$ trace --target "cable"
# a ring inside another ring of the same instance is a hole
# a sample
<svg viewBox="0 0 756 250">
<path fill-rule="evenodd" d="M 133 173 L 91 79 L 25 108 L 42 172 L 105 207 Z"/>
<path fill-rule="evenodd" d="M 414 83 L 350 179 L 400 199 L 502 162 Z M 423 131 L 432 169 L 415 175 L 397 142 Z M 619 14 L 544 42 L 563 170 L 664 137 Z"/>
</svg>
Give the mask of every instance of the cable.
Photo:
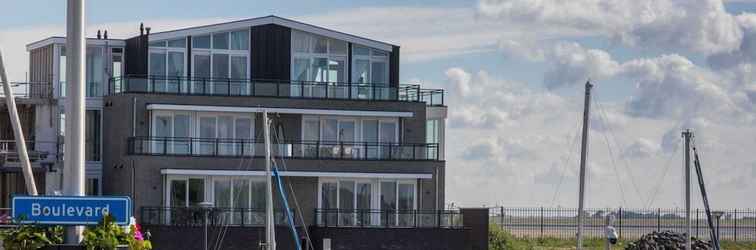
<svg viewBox="0 0 756 250">
<path fill-rule="evenodd" d="M 650 209 L 653 203 L 666 176 L 671 165 L 671 160 L 673 159 L 677 152 L 680 147 L 675 147 L 674 151 L 673 152 L 668 158 L 665 164 L 665 167 L 663 173 L 661 177 L 654 188 L 652 188 L 647 204 L 646 209 Z"/>
<path fill-rule="evenodd" d="M 566 172 L 568 165 L 572 159 L 573 153 L 577 148 L 575 145 L 577 144 L 577 139 L 580 132 L 580 119 L 576 119 L 575 133 L 571 140 L 568 137 L 567 146 L 567 159 L 564 164 L 560 165 L 562 166 L 560 173 L 560 178 L 554 191 L 550 205 L 553 207 L 559 194 L 560 189 L 564 179 L 566 175 Z"/>
<path fill-rule="evenodd" d="M 625 194 L 624 189 L 622 186 L 621 180 L 618 169 L 617 168 L 613 151 L 610 145 L 610 143 L 606 132 L 602 131 L 601 135 L 602 134 L 606 144 L 612 165 L 617 179 L 617 183 L 619 188 L 622 201 L 623 205 L 627 208 L 627 201 L 625 197 Z M 608 121 L 604 119 L 606 117 L 602 117 L 601 112 L 599 112 L 599 120 L 600 118 L 606 127 L 608 123 Z M 598 103 L 597 101 L 594 102 Z"/>
</svg>

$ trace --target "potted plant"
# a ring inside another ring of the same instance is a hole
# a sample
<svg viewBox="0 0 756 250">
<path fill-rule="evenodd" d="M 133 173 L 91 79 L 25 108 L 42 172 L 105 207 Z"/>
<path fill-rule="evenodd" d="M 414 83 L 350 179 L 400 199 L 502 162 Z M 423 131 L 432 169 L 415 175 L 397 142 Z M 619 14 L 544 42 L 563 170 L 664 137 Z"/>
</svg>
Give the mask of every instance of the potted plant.
<svg viewBox="0 0 756 250">
<path fill-rule="evenodd" d="M 22 225 L 18 226 L 18 227 L 0 231 L 0 240 L 2 240 L 3 246 L 4 249 L 25 250 L 35 250 L 57 244 L 61 244 L 63 241 L 63 228 L 59 226 Z"/>
<path fill-rule="evenodd" d="M 135 223 L 129 226 L 128 231 L 125 230 L 116 224 L 112 216 L 106 215 L 97 226 L 88 228 L 83 233 L 84 238 L 81 244 L 88 250 L 114 250 L 119 249 L 144 250 L 148 250 L 152 249 L 151 243 L 147 240 L 144 239 L 139 226 Z"/>
</svg>

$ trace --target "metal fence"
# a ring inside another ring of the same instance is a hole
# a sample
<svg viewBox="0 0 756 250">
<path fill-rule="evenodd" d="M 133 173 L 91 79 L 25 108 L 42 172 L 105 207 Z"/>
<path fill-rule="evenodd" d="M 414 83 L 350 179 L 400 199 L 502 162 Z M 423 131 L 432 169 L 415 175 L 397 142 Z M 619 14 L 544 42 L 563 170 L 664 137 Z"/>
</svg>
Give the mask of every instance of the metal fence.
<svg viewBox="0 0 756 250">
<path fill-rule="evenodd" d="M 374 227 L 397 228 L 459 228 L 463 226 L 462 215 L 459 210 L 389 210 L 367 209 L 315 209 L 315 225 L 323 227 Z"/>
<path fill-rule="evenodd" d="M 209 208 L 195 207 L 142 207 L 140 213 L 141 224 L 146 225 L 161 225 L 184 226 L 200 226 L 205 224 L 205 215 L 207 215 L 207 221 L 208 225 L 217 226 L 263 226 L 265 222 L 265 209 L 247 208 L 227 208 L 213 207 Z M 274 222 L 278 225 L 287 225 L 288 223 L 285 213 L 278 209 L 274 214 Z"/>
<path fill-rule="evenodd" d="M 286 141 L 272 146 L 274 156 L 289 158 L 312 159 L 338 159 L 361 160 L 439 160 L 438 143 L 394 143 L 315 141 Z M 130 137 L 128 141 L 130 154 L 141 155 L 207 156 L 223 156 L 234 157 L 251 156 L 260 157 L 264 156 L 264 144 L 263 140 L 247 139 L 206 138 L 173 137 Z"/>
<path fill-rule="evenodd" d="M 109 81 L 108 94 L 131 93 L 145 93 L 187 95 L 234 96 L 275 97 L 315 99 L 377 100 L 419 102 L 424 102 L 430 105 L 443 105 L 443 89 L 423 89 L 417 84 L 404 84 L 394 87 L 386 83 L 360 83 L 307 81 L 271 79 L 245 79 L 161 76 L 131 75 L 130 76 L 111 78 Z"/>
<path fill-rule="evenodd" d="M 656 231 L 672 231 L 682 233 L 686 232 L 685 223 L 685 209 L 632 209 L 620 208 L 618 209 L 586 209 L 584 215 L 584 232 L 587 237 L 604 237 L 604 230 L 606 222 L 606 216 L 613 215 L 615 220 L 613 225 L 622 239 L 637 239 L 646 234 Z M 571 238 L 576 236 L 577 229 L 577 209 L 571 208 L 549 208 L 543 207 L 525 208 L 492 207 L 490 211 L 490 222 L 508 231 L 517 236 L 528 237 L 544 237 Z M 717 210 L 725 213 L 718 221 L 714 220 L 714 226 L 719 228 L 720 239 L 724 240 L 756 242 L 756 209 L 727 209 L 725 210 Z M 706 240 L 710 238 L 706 215 L 704 209 L 694 209 L 691 213 L 691 220 L 692 236 Z"/>
</svg>

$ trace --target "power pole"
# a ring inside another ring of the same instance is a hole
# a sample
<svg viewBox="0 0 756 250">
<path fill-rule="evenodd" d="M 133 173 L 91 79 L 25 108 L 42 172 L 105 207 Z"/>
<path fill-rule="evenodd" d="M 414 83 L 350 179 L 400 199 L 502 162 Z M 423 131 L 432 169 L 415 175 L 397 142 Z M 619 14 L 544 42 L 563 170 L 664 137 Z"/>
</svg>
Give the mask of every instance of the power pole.
<svg viewBox="0 0 756 250">
<path fill-rule="evenodd" d="M 585 85 L 585 96 L 584 105 L 583 124 L 582 133 L 581 156 L 580 166 L 579 189 L 578 219 L 577 238 L 577 249 L 581 250 L 582 248 L 583 221 L 584 205 L 585 177 L 586 165 L 588 149 L 589 118 L 590 114 L 591 88 L 594 86 L 588 81 Z"/>
<path fill-rule="evenodd" d="M 67 86 L 65 101 L 65 133 L 64 142 L 65 146 L 64 161 L 64 178 L 63 187 L 65 195 L 76 196 L 84 196 L 85 167 L 84 163 L 85 151 L 84 145 L 85 131 L 85 53 L 86 49 L 85 38 L 85 29 L 84 0 L 67 0 L 67 31 L 66 50 L 67 54 L 66 69 L 66 78 Z M 66 243 L 73 244 L 79 244 L 83 230 L 83 226 L 72 226 L 66 229 Z"/>
<path fill-rule="evenodd" d="M 691 250 L 691 223 L 690 216 L 691 212 L 690 189 L 690 143 L 693 133 L 690 129 L 687 129 L 682 132 L 682 136 L 684 139 L 684 169 L 685 201 L 686 217 L 685 215 L 686 223 L 686 231 L 685 250 Z"/>
<path fill-rule="evenodd" d="M 29 158 L 25 140 L 13 94 L 4 65 L 1 50 L 0 53 L 0 80 L 3 84 L 3 89 L 14 134 L 17 149 L 20 162 L 21 160 L 22 170 L 25 181 L 27 192 L 30 195 L 36 196 L 38 194 Z"/>
</svg>

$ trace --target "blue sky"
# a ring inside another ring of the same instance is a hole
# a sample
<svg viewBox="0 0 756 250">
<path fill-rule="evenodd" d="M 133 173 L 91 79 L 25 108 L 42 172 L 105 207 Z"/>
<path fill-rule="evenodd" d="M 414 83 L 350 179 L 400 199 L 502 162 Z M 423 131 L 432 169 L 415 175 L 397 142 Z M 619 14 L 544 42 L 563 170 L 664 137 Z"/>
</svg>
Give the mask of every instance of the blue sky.
<svg viewBox="0 0 756 250">
<path fill-rule="evenodd" d="M 756 201 L 740 199 L 756 188 L 756 158 L 746 149 L 756 147 L 756 73 L 752 72 L 756 56 L 746 48 L 756 36 L 756 1 L 686 0 L 601 0 L 545 1 L 509 0 L 448 1 L 187 1 L 91 1 L 87 3 L 88 35 L 93 36 L 97 28 L 108 28 L 114 38 L 125 38 L 136 33 L 139 21 L 154 27 L 153 32 L 226 20 L 263 16 L 272 14 L 396 44 L 402 45 L 401 77 L 403 82 L 422 82 L 425 86 L 446 88 L 449 113 L 447 136 L 447 201 L 465 205 L 573 206 L 577 166 L 575 137 L 581 106 L 582 83 L 590 77 L 596 84 L 597 110 L 593 117 L 589 202 L 591 206 L 613 207 L 678 206 L 680 189 L 679 131 L 684 127 L 695 128 L 710 167 L 706 171 L 716 207 L 754 207 Z M 9 68 L 12 80 L 23 80 L 27 65 L 24 45 L 47 36 L 64 35 L 65 1 L 8 1 L 0 18 L 0 47 L 14 63 Z"/>
</svg>

